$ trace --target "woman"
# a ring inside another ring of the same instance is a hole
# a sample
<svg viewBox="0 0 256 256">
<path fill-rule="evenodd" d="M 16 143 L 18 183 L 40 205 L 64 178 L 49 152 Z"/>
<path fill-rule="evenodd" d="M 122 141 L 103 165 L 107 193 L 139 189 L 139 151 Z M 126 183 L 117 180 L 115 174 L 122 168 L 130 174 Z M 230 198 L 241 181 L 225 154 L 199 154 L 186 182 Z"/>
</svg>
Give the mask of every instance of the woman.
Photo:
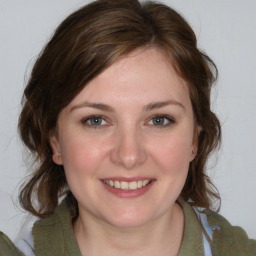
<svg viewBox="0 0 256 256">
<path fill-rule="evenodd" d="M 162 4 L 150 2 L 142 4 L 135 0 L 103 0 L 93 2 L 72 14 L 60 24 L 52 38 L 43 50 L 33 68 L 29 82 L 24 93 L 24 103 L 19 122 L 19 128 L 22 140 L 34 156 L 37 166 L 30 179 L 21 190 L 20 201 L 24 209 L 39 218 L 29 235 L 15 245 L 2 233 L 0 237 L 0 255 L 193 255 L 256 255 L 256 242 L 249 239 L 241 228 L 233 227 L 222 217 L 211 210 L 213 202 L 220 199 L 204 169 L 208 156 L 220 144 L 221 130 L 219 121 L 210 108 L 210 90 L 218 72 L 211 59 L 197 49 L 195 35 L 189 25 L 177 12 Z"/>
</svg>

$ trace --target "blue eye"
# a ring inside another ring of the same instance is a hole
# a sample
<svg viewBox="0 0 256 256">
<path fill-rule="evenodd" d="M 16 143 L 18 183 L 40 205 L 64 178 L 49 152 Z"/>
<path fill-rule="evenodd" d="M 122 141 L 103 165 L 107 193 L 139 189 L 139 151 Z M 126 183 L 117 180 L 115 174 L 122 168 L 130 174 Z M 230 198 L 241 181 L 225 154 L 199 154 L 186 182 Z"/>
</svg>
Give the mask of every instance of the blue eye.
<svg viewBox="0 0 256 256">
<path fill-rule="evenodd" d="M 107 125 L 107 123 L 105 119 L 103 117 L 99 116 L 91 116 L 87 118 L 82 120 L 82 124 L 86 126 L 96 128 L 101 128 L 99 127 L 103 126 Z"/>
<path fill-rule="evenodd" d="M 159 128 L 166 127 L 167 127 L 174 123 L 174 119 L 168 116 L 164 115 L 156 115 L 158 116 L 154 116 L 150 121 L 149 124 L 154 126 L 158 126 Z"/>
</svg>

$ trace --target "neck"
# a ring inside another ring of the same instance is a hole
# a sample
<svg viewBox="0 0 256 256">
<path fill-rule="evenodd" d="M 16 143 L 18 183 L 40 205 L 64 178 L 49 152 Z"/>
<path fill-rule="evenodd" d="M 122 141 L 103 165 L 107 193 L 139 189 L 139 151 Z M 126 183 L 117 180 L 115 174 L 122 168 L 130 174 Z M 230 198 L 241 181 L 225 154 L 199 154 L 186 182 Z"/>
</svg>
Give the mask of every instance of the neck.
<svg viewBox="0 0 256 256">
<path fill-rule="evenodd" d="M 99 220 L 95 219 L 89 221 L 80 215 L 74 224 L 74 232 L 81 252 L 83 256 L 94 256 L 103 255 L 108 256 L 113 255 L 126 256 L 130 255 L 137 256 L 151 255 L 164 256 L 178 255 L 179 249 L 182 243 L 184 224 L 184 217 L 182 209 L 178 204 L 174 204 L 173 208 L 163 215 L 142 226 L 134 228 L 118 228 L 106 223 L 102 224 Z"/>
</svg>

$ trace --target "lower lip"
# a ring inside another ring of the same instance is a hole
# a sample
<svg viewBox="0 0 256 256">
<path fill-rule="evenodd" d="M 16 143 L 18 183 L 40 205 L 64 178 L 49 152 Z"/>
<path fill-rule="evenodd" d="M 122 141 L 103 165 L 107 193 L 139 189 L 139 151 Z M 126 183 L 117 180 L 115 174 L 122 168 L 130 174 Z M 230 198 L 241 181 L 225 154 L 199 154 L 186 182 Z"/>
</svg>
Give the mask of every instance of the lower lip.
<svg viewBox="0 0 256 256">
<path fill-rule="evenodd" d="M 133 190 L 130 190 L 118 189 L 114 187 L 109 186 L 102 182 L 102 183 L 107 190 L 118 197 L 123 198 L 135 198 L 141 196 L 147 192 L 153 185 L 155 181 L 153 179 L 147 186 Z"/>
</svg>

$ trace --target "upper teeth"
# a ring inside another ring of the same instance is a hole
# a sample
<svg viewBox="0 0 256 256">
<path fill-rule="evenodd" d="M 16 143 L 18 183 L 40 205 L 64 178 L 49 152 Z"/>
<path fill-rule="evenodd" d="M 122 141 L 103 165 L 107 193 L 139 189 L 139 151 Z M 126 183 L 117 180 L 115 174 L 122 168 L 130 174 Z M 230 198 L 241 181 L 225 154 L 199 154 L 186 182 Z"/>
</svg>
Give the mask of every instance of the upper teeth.
<svg viewBox="0 0 256 256">
<path fill-rule="evenodd" d="M 149 184 L 150 180 L 146 179 L 148 180 L 143 180 L 128 182 L 124 181 L 108 180 L 103 180 L 104 183 L 112 187 L 114 187 L 118 189 L 130 190 L 134 190 L 145 186 L 148 184 Z"/>
</svg>

